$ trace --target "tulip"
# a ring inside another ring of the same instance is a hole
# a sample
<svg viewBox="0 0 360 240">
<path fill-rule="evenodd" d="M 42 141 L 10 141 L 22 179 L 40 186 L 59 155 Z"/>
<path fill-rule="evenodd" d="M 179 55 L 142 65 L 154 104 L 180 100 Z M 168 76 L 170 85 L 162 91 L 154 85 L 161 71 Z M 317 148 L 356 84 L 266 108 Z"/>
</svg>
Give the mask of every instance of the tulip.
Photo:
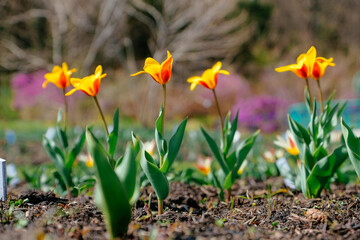
<svg viewBox="0 0 360 240">
<path fill-rule="evenodd" d="M 143 73 L 148 73 L 155 81 L 163 86 L 163 93 L 164 97 L 163 102 L 163 116 L 162 121 L 164 121 L 165 117 L 166 95 L 166 85 L 169 81 L 171 77 L 171 75 L 173 59 L 169 51 L 167 51 L 167 59 L 163 62 L 160 64 L 154 59 L 150 57 L 145 60 L 145 64 L 143 68 L 145 70 L 129 75 L 132 76 L 136 76 Z M 163 135 L 164 129 L 164 122 L 162 122 L 162 127 L 161 132 Z"/>
<path fill-rule="evenodd" d="M 294 136 L 292 134 L 288 129 L 285 134 L 285 139 L 280 136 L 277 136 L 276 141 L 275 139 L 274 144 L 288 151 L 288 153 L 294 156 L 296 156 L 299 154 L 299 150 L 295 142 Z"/>
<path fill-rule="evenodd" d="M 207 158 L 198 158 L 197 163 L 195 165 L 198 170 L 204 175 L 207 176 L 211 171 L 211 165 L 212 159 L 209 157 L 205 157 Z"/>
<path fill-rule="evenodd" d="M 312 76 L 316 81 L 318 86 L 319 98 L 320 100 L 321 112 L 323 112 L 323 100 L 321 88 L 320 83 L 320 79 L 324 74 L 327 67 L 328 66 L 335 66 L 335 63 L 331 62 L 333 61 L 333 58 L 326 59 L 326 58 L 321 57 L 317 57 L 313 67 Z"/>
<path fill-rule="evenodd" d="M 71 78 L 70 81 L 74 88 L 67 93 L 66 92 L 66 96 L 68 96 L 79 90 L 92 97 L 95 97 L 98 93 L 100 89 L 100 87 L 101 79 L 107 76 L 107 74 L 102 74 L 102 67 L 100 64 L 96 69 L 94 74 L 81 79 L 77 78 Z"/>
<path fill-rule="evenodd" d="M 275 71 L 280 72 L 291 71 L 297 75 L 299 77 L 305 79 L 306 83 L 306 87 L 308 91 L 310 100 L 310 106 L 312 111 L 312 99 L 308 81 L 308 79 L 312 74 L 316 58 L 316 50 L 314 46 L 312 46 L 305 55 L 305 53 L 304 53 L 300 55 L 297 59 L 297 63 L 281 67 L 275 69 Z"/>
<path fill-rule="evenodd" d="M 190 84 L 191 83 L 190 89 L 191 91 L 194 90 L 197 85 L 198 84 L 199 84 L 209 89 L 214 90 L 217 84 L 218 76 L 219 73 L 227 75 L 229 75 L 229 72 L 225 70 L 221 70 L 222 63 L 220 62 L 218 62 L 210 69 L 205 70 L 201 77 L 200 76 L 196 76 L 192 77 L 187 80 Z"/>
<path fill-rule="evenodd" d="M 44 76 L 46 80 L 43 84 L 42 87 L 45 88 L 49 82 L 53 83 L 55 86 L 61 89 L 63 89 L 67 88 L 70 84 L 70 77 L 72 74 L 78 70 L 74 69 L 68 70 L 68 65 L 64 62 L 61 67 L 58 65 L 54 66 L 52 72 L 48 73 L 47 72 Z"/>
<path fill-rule="evenodd" d="M 65 124 L 64 130 L 66 131 L 67 124 L 68 106 L 67 101 L 65 97 L 65 88 L 67 88 L 70 84 L 70 75 L 78 70 L 74 69 L 68 70 L 68 65 L 64 62 L 61 67 L 58 65 L 54 66 L 52 72 L 48 73 L 47 72 L 44 76 L 46 80 L 41 87 L 45 88 L 49 82 L 53 83 L 58 88 L 62 89 L 64 96 L 64 103 L 65 113 L 64 120 Z"/>
<path fill-rule="evenodd" d="M 145 64 L 143 68 L 145 70 L 143 70 L 129 76 L 136 76 L 143 73 L 147 73 L 158 83 L 162 85 L 166 84 L 170 79 L 171 75 L 173 59 L 169 51 L 167 51 L 167 59 L 163 62 L 160 64 L 154 59 L 149 57 L 145 60 Z"/>
<path fill-rule="evenodd" d="M 224 141 L 224 127 L 223 120 L 219 104 L 215 90 L 216 85 L 217 85 L 218 76 L 219 72 L 221 74 L 229 75 L 229 72 L 225 70 L 221 70 L 222 64 L 221 62 L 218 62 L 210 69 L 205 70 L 201 77 L 200 76 L 196 76 L 192 77 L 187 80 L 190 84 L 191 82 L 190 90 L 193 91 L 197 85 L 198 84 L 199 84 L 213 91 L 213 93 L 218 112 L 220 120 L 220 123 L 223 141 Z"/>
<path fill-rule="evenodd" d="M 103 70 L 101 65 L 100 65 L 96 67 L 95 74 L 94 74 L 81 79 L 77 78 L 71 78 L 70 81 L 74 88 L 67 93 L 66 92 L 66 96 L 68 96 L 79 90 L 83 92 L 89 96 L 93 97 L 94 100 L 100 115 L 101 115 L 107 135 L 109 136 L 109 133 L 107 125 L 102 111 L 96 96 L 97 96 L 98 92 L 99 92 L 100 88 L 101 79 L 107 76 L 106 72 L 103 75 L 102 70 Z"/>
</svg>

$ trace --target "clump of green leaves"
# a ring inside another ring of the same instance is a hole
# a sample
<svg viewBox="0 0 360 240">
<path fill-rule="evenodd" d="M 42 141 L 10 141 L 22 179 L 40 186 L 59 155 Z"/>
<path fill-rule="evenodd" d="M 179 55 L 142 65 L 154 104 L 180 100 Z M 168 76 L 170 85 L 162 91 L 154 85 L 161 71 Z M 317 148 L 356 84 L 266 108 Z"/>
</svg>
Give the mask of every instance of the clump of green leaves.
<svg viewBox="0 0 360 240">
<path fill-rule="evenodd" d="M 217 175 L 212 171 L 214 185 L 220 189 L 220 195 L 223 199 L 223 189 L 226 189 L 228 193 L 227 197 L 228 201 L 231 199 L 231 187 L 235 181 L 239 176 L 238 172 L 243 162 L 246 158 L 252 147 L 260 131 L 258 131 L 243 141 L 237 146 L 233 146 L 234 137 L 237 129 L 238 117 L 238 112 L 233 120 L 234 121 L 230 121 L 230 114 L 229 112 L 225 120 L 223 132 L 223 139 L 221 140 L 220 149 L 213 138 L 202 128 L 200 128 L 216 160 L 219 164 L 223 174 Z M 231 151 L 232 147 L 235 149 Z"/>
<path fill-rule="evenodd" d="M 351 128 L 347 125 L 343 119 L 342 118 L 341 125 L 342 131 L 345 143 L 348 153 L 349 158 L 355 170 L 358 177 L 359 179 L 360 177 L 360 142 L 359 138 L 355 135 Z"/>
<path fill-rule="evenodd" d="M 324 111 L 320 113 L 317 112 L 316 100 L 313 105 L 314 107 L 312 113 L 310 109 L 310 102 L 308 96 L 306 103 L 311 114 L 311 119 L 306 129 L 289 116 L 288 119 L 290 131 L 292 132 L 297 146 L 299 150 L 299 157 L 301 165 L 300 170 L 300 181 L 301 189 L 305 197 L 310 198 L 314 198 L 319 197 L 324 188 L 329 188 L 329 186 L 331 179 L 345 160 L 347 159 L 347 154 L 346 147 L 342 145 L 331 151 L 329 144 L 330 142 L 330 134 L 337 125 L 344 109 L 347 103 L 341 105 L 338 103 L 331 107 L 331 102 L 334 95 L 332 93 L 326 104 Z"/>
<path fill-rule="evenodd" d="M 114 127 L 108 138 L 108 150 L 106 151 L 104 147 L 98 139 L 93 134 L 90 129 L 87 129 L 86 136 L 88 151 L 93 158 L 96 176 L 95 195 L 95 202 L 104 215 L 107 228 L 111 238 L 112 239 L 124 236 L 126 234 L 128 226 L 131 220 L 131 207 L 135 202 L 139 195 L 139 182 L 137 176 L 137 170 L 136 157 L 139 151 L 139 142 L 135 140 L 134 144 L 128 143 L 124 155 L 115 160 L 114 155 L 116 147 L 118 135 L 118 120 L 119 114 L 117 109 L 114 115 Z"/>
<path fill-rule="evenodd" d="M 179 151 L 182 141 L 184 135 L 185 129 L 187 122 L 187 118 L 182 121 L 171 138 L 170 137 L 169 144 L 161 133 L 163 128 L 163 108 L 161 105 L 160 113 L 155 125 L 155 139 L 159 156 L 156 162 L 153 158 L 142 146 L 141 151 L 141 156 L 140 165 L 152 186 L 153 187 L 158 199 L 158 213 L 161 214 L 163 213 L 163 200 L 166 199 L 169 193 L 169 184 L 166 175 L 168 171 L 173 163 Z M 136 138 L 135 134 L 132 138 Z"/>
<path fill-rule="evenodd" d="M 71 147 L 69 143 L 69 138 L 65 130 L 61 127 L 62 113 L 60 109 L 58 112 L 56 130 L 58 141 L 56 141 L 49 139 L 45 136 L 43 137 L 43 141 L 42 143 L 57 171 L 53 174 L 58 183 L 57 188 L 60 194 L 70 193 L 76 197 L 79 193 L 77 185 L 82 183 L 77 184 L 74 182 L 73 173 L 72 175 L 74 162 L 76 158 L 81 151 L 83 147 L 85 140 L 85 132 L 82 132 L 78 138 L 74 142 Z M 84 183 L 85 182 L 90 179 L 83 179 Z"/>
</svg>

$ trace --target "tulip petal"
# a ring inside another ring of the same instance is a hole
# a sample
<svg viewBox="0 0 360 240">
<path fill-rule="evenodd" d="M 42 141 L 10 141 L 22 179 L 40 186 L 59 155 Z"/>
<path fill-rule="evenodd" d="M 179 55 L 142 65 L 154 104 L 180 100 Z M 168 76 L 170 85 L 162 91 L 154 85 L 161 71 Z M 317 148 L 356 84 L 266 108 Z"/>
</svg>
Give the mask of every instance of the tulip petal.
<svg viewBox="0 0 360 240">
<path fill-rule="evenodd" d="M 212 68 L 213 71 L 215 72 L 219 72 L 222 66 L 222 63 L 219 61 L 215 64 L 214 65 Z"/>
<path fill-rule="evenodd" d="M 155 81 L 161 84 L 162 84 L 161 73 L 161 68 L 160 64 L 149 64 L 145 66 L 144 67 L 144 71 L 150 75 Z"/>
<path fill-rule="evenodd" d="M 230 73 L 228 71 L 224 70 L 220 70 L 219 73 L 222 74 L 226 75 L 230 75 Z"/>
<path fill-rule="evenodd" d="M 169 81 L 171 77 L 171 73 L 172 67 L 173 59 L 169 52 L 168 53 L 168 59 L 165 60 L 161 65 L 161 75 L 162 83 L 160 84 L 165 84 Z"/>
<path fill-rule="evenodd" d="M 132 76 L 136 76 L 143 73 L 147 73 L 144 71 L 139 71 L 139 72 L 129 75 Z"/>
<path fill-rule="evenodd" d="M 67 93 L 64 95 L 67 96 L 72 95 L 74 92 L 78 90 L 79 89 L 73 88 L 75 89 L 72 89 Z"/>
</svg>

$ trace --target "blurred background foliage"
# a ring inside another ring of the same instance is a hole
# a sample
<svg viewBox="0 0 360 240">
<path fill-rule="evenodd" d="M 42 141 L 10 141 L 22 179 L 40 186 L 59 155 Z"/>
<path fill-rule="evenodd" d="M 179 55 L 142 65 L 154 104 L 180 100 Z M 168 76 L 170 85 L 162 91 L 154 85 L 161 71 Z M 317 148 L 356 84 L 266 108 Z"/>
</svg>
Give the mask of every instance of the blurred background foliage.
<svg viewBox="0 0 360 240">
<path fill-rule="evenodd" d="M 51 0 L 24 0 L 12 1 L 0 0 L 0 120 L 3 128 L 15 121 L 27 120 L 44 121 L 50 124 L 54 123 L 57 109 L 62 107 L 61 92 L 52 85 L 42 90 L 43 74 L 64 61 L 79 71 L 72 76 L 81 77 L 93 72 L 97 65 L 101 64 L 108 75 L 102 82 L 99 99 L 109 119 L 115 108 L 119 105 L 122 120 L 136 120 L 141 126 L 151 126 L 157 114 L 160 103 L 161 89 L 149 76 L 143 75 L 133 79 L 129 75 L 143 68 L 144 58 L 151 56 L 161 62 L 166 56 L 166 49 L 174 56 L 173 75 L 169 86 L 168 102 L 170 106 L 167 115 L 169 119 L 179 119 L 185 116 L 200 117 L 216 113 L 215 105 L 207 89 L 198 88 L 191 92 L 185 79 L 194 75 L 200 75 L 203 70 L 210 67 L 218 60 L 223 62 L 223 68 L 231 72 L 231 76 L 224 76 L 219 79 L 218 92 L 224 114 L 231 109 L 240 111 L 240 127 L 255 129 L 260 128 L 267 133 L 286 129 L 286 115 L 289 104 L 303 101 L 303 81 L 290 73 L 279 74 L 274 71 L 275 67 L 294 63 L 299 53 L 307 51 L 311 45 L 315 45 L 320 56 L 335 58 L 336 67 L 328 69 L 322 83 L 326 97 L 336 88 L 338 98 L 357 98 L 357 92 L 353 85 L 353 78 L 358 70 L 360 33 L 358 29 L 360 2 L 356 0 L 308 0 L 298 1 L 276 0 L 229 0 L 225 1 L 207 0 L 198 1 L 188 0 Z M 82 94 L 76 94 L 69 97 L 71 114 L 69 123 L 83 127 L 98 117 L 91 100 Z"/>
</svg>

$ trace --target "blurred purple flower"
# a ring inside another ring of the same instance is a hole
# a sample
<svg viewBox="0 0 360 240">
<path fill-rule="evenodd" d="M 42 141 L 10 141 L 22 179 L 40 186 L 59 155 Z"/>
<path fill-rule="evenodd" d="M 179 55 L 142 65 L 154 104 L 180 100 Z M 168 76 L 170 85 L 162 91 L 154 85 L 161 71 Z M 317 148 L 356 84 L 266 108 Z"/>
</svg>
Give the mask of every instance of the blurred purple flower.
<svg viewBox="0 0 360 240">
<path fill-rule="evenodd" d="M 259 95 L 245 100 L 243 99 L 239 99 L 232 109 L 232 118 L 239 109 L 239 116 L 238 121 L 241 127 L 245 127 L 251 129 L 261 129 L 262 132 L 269 133 L 281 130 L 287 127 L 286 120 L 286 115 L 288 107 L 288 103 L 286 101 L 276 97 L 263 95 Z"/>
<path fill-rule="evenodd" d="M 39 102 L 48 100 L 55 101 L 61 103 L 63 102 L 62 92 L 58 90 L 55 86 L 49 86 L 49 88 L 43 89 L 42 84 L 45 80 L 44 75 L 47 71 L 41 70 L 35 72 L 29 73 L 19 73 L 14 76 L 11 82 L 11 86 L 13 93 L 13 105 L 16 109 L 20 109 L 24 107 L 34 106 Z"/>
</svg>

